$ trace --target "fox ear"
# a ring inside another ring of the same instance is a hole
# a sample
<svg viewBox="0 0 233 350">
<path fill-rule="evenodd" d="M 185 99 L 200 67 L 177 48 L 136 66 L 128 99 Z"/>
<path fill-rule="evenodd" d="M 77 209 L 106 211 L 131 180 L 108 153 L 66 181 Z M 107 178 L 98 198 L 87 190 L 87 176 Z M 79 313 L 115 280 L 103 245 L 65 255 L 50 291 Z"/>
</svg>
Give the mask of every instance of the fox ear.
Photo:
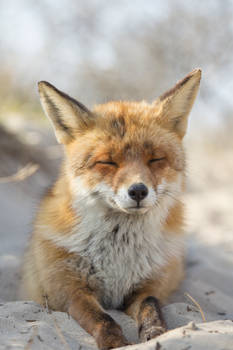
<svg viewBox="0 0 233 350">
<path fill-rule="evenodd" d="M 94 115 L 83 105 L 77 101 L 56 88 L 52 85 L 46 81 L 42 81 L 38 83 L 40 98 L 43 109 L 45 113 L 52 123 L 55 131 L 56 137 L 59 143 L 65 144 L 70 142 L 73 138 L 74 131 L 82 131 L 90 126 L 94 121 Z"/>
<path fill-rule="evenodd" d="M 196 69 L 189 73 L 186 77 L 180 81 L 171 89 L 166 92 L 155 101 L 156 110 L 158 114 L 157 120 L 160 125 L 176 133 L 181 139 L 186 134 L 188 116 L 193 104 L 198 91 L 199 86 L 201 77 L 201 69 Z"/>
</svg>

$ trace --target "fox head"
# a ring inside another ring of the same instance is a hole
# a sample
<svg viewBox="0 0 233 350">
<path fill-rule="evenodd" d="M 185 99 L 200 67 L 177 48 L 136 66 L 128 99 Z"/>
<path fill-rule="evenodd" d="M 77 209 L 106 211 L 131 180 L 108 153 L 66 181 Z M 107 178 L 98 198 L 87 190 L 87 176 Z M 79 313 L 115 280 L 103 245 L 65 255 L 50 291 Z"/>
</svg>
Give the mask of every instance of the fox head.
<svg viewBox="0 0 233 350">
<path fill-rule="evenodd" d="M 170 205 L 177 199 L 183 188 L 185 172 L 185 159 L 182 142 L 187 126 L 187 119 L 198 90 L 201 76 L 201 70 L 197 68 L 151 104 L 144 102 L 110 102 L 97 106 L 91 111 L 82 104 L 44 81 L 39 82 L 39 91 L 43 109 L 53 125 L 58 142 L 64 144 L 66 153 L 65 168 L 69 189 L 77 203 L 83 199 L 88 203 L 99 205 L 129 214 L 143 214 L 153 208 Z"/>
</svg>

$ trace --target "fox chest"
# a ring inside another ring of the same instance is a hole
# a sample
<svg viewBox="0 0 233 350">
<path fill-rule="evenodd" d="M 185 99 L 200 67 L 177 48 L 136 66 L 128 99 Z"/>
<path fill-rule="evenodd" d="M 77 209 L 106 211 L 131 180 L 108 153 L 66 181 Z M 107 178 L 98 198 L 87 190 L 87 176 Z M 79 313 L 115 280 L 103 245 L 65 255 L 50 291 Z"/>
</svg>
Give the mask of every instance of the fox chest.
<svg viewBox="0 0 233 350">
<path fill-rule="evenodd" d="M 182 241 L 173 238 L 160 231 L 160 223 L 156 216 L 153 213 L 137 217 L 122 215 L 117 215 L 111 219 L 95 216 L 93 220 L 89 215 L 86 220 L 82 220 L 71 236 L 58 243 L 67 248 L 69 252 L 74 253 L 80 258 L 76 268 L 81 272 L 87 282 L 97 293 L 102 304 L 106 308 L 117 308 L 121 307 L 125 297 L 138 287 L 147 278 L 159 276 L 161 269 L 166 265 L 170 258 L 176 257 L 180 255 L 182 251 Z"/>
<path fill-rule="evenodd" d="M 104 307 L 109 308 L 116 308 L 121 306 L 125 297 L 131 292 L 144 280 L 152 275 L 155 275 L 166 262 L 168 257 L 168 248 L 160 233 L 144 232 L 143 230 L 137 231 L 132 227 L 125 227 L 121 228 L 117 223 L 111 230 L 107 231 L 101 235 L 96 234 L 89 238 L 88 243 L 85 248 L 81 253 L 88 260 L 92 267 L 89 280 L 98 288 L 101 301 Z"/>
<path fill-rule="evenodd" d="M 152 252 L 147 246 L 147 249 L 134 246 L 130 244 L 130 238 L 126 235 L 122 238 L 122 242 L 118 241 L 117 242 L 104 240 L 100 245 L 95 248 L 95 252 L 92 251 L 92 255 L 90 257 L 94 271 L 94 277 L 99 285 L 102 304 L 108 308 L 115 308 L 120 307 L 123 302 L 125 296 L 131 292 L 143 279 L 150 276 L 155 267 L 151 258 Z"/>
</svg>

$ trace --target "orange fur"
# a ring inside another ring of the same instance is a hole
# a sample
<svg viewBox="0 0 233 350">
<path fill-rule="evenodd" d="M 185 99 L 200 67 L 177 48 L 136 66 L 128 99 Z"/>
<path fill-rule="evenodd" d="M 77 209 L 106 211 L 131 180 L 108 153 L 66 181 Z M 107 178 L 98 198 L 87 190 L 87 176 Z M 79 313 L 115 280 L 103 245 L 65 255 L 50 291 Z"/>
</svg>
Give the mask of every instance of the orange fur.
<svg viewBox="0 0 233 350">
<path fill-rule="evenodd" d="M 65 158 L 60 177 L 43 198 L 34 225 L 34 230 L 25 257 L 23 272 L 23 287 L 28 297 L 42 304 L 47 300 L 50 308 L 69 312 L 96 340 L 99 347 L 105 349 L 126 345 L 126 341 L 119 326 L 104 312 L 104 306 L 111 305 L 108 293 L 114 292 L 112 304 L 123 309 L 139 323 L 139 334 L 142 340 L 149 339 L 165 331 L 166 327 L 161 315 L 157 298 L 163 302 L 178 285 L 183 276 L 183 253 L 175 247 L 183 232 L 183 206 L 180 197 L 185 185 L 185 159 L 182 141 L 187 123 L 187 117 L 196 95 L 200 80 L 200 70 L 195 70 L 168 92 L 151 104 L 144 102 L 111 102 L 97 106 L 91 111 L 81 104 L 55 88 L 50 83 L 40 82 L 39 89 L 43 108 L 53 124 L 58 141 L 63 143 L 65 148 Z M 148 190 L 143 199 L 129 194 L 129 188 L 142 183 Z M 130 259 L 128 265 L 121 267 L 118 255 Z M 127 287 L 128 280 L 119 283 L 127 272 L 132 280 L 132 284 Z M 122 295 L 116 292 L 122 288 Z M 136 267 L 135 261 L 142 265 Z M 141 254 L 137 259 L 134 254 Z"/>
</svg>

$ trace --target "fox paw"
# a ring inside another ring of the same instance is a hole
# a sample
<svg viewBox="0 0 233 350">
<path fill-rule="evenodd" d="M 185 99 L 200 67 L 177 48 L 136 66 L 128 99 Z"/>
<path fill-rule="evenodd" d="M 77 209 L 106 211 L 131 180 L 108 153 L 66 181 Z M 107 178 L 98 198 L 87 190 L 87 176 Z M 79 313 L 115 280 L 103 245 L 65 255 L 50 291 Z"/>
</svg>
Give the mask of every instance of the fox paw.
<svg viewBox="0 0 233 350">
<path fill-rule="evenodd" d="M 111 327 L 107 328 L 103 328 L 96 338 L 97 344 L 99 349 L 104 350 L 105 350 L 131 345 L 125 338 L 120 327 L 118 325 L 114 325 Z"/>
<path fill-rule="evenodd" d="M 152 325 L 148 327 L 144 327 L 142 326 L 139 331 L 139 338 L 141 342 L 145 342 L 157 337 L 158 336 L 166 332 L 166 328 L 159 326 Z"/>
<path fill-rule="evenodd" d="M 143 300 L 140 307 L 138 319 L 139 327 L 139 338 L 141 342 L 145 342 L 158 336 L 166 332 L 166 324 L 163 317 L 158 299 L 152 296 L 150 296 Z"/>
<path fill-rule="evenodd" d="M 99 350 L 107 350 L 111 349 L 126 346 L 131 344 L 123 337 L 119 337 L 111 335 L 109 335 L 104 338 L 100 339 L 99 338 L 97 342 Z"/>
</svg>

